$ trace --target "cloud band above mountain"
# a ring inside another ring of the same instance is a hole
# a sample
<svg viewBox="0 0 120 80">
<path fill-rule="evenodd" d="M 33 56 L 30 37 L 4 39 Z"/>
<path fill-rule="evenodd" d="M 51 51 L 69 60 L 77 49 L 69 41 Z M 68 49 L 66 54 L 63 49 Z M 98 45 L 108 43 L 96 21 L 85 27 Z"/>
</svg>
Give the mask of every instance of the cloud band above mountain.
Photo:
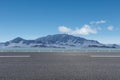
<svg viewBox="0 0 120 80">
<path fill-rule="evenodd" d="M 98 20 L 100 21 L 91 21 L 90 23 L 86 24 L 79 28 L 74 29 L 64 26 L 59 26 L 58 28 L 59 32 L 68 34 L 73 35 L 83 35 L 96 34 L 100 31 L 107 31 L 105 30 L 109 31 L 113 31 L 115 27 L 113 26 L 108 26 L 106 27 L 100 24 L 104 24 L 108 21 L 102 20 Z"/>
<path fill-rule="evenodd" d="M 58 27 L 59 32 L 64 33 L 75 35 L 83 35 L 96 34 L 97 32 L 97 30 L 92 28 L 88 25 L 84 25 L 83 27 L 76 29 L 75 30 L 67 27 L 65 26 L 59 26 L 59 29 Z"/>
</svg>

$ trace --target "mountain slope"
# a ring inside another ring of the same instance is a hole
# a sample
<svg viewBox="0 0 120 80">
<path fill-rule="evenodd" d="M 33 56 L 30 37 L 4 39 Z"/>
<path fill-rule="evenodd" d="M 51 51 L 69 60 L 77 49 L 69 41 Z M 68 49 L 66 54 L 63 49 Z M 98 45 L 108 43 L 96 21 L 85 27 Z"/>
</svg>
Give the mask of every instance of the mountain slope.
<svg viewBox="0 0 120 80">
<path fill-rule="evenodd" d="M 96 47 L 115 48 L 118 46 L 116 45 L 107 45 L 97 42 L 99 41 L 92 40 L 88 40 L 84 38 L 80 37 L 78 37 L 66 34 L 56 34 L 54 35 L 50 35 L 43 37 L 37 38 L 39 39 L 31 40 L 26 40 L 22 38 L 18 37 L 12 40 L 8 41 L 4 43 L 0 43 L 0 47 L 42 47 L 47 48 L 45 47 L 52 48 L 50 47 L 55 48 L 59 48 L 74 47 Z"/>
</svg>

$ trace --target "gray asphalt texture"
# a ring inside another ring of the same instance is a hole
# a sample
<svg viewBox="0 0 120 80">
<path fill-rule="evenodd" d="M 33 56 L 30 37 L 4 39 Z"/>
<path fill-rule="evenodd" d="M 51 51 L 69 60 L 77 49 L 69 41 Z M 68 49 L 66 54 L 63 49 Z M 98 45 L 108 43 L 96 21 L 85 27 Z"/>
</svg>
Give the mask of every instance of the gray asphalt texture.
<svg viewBox="0 0 120 80">
<path fill-rule="evenodd" d="M 10 52 L 2 53 L 1 51 L 0 56 L 7 56 L 26 55 L 30 55 L 30 57 L 13 57 L 15 58 L 9 57 L 0 57 L 0 80 L 120 80 L 120 57 L 93 57 L 95 58 L 89 56 L 93 55 L 116 55 L 120 56 L 120 52 L 79 52 L 75 53 L 71 52 L 38 52 L 40 53 L 28 52 L 25 53 L 21 52 Z"/>
</svg>

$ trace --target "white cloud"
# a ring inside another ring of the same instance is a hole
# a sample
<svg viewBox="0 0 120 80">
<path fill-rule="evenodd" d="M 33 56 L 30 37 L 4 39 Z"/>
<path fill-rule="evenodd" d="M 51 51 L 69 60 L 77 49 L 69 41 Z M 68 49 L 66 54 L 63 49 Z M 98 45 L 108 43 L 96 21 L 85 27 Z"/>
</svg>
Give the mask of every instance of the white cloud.
<svg viewBox="0 0 120 80">
<path fill-rule="evenodd" d="M 111 31 L 115 28 L 113 26 L 109 26 L 106 28 L 110 31 Z"/>
<path fill-rule="evenodd" d="M 98 21 L 91 21 L 90 24 L 103 24 L 107 22 L 104 20 L 100 20 Z"/>
<path fill-rule="evenodd" d="M 92 29 L 89 25 L 84 25 L 84 26 L 78 29 L 76 29 L 74 30 L 64 26 L 61 26 L 58 28 L 60 32 L 74 35 L 83 35 L 96 34 L 97 32 L 97 30 L 96 29 Z"/>
<path fill-rule="evenodd" d="M 75 29 L 70 28 L 65 26 L 59 26 L 58 31 L 59 29 L 59 32 L 73 35 L 86 35 L 93 34 L 97 34 L 99 30 L 100 31 L 108 29 L 106 30 L 111 31 L 112 31 L 116 29 L 114 26 L 110 26 L 106 27 L 107 28 L 105 29 L 104 27 L 106 26 L 102 27 L 102 26 L 104 26 L 99 24 L 104 24 L 107 22 L 104 20 L 100 20 L 98 21 L 93 21 L 88 24 L 86 24 L 79 28 Z"/>
<path fill-rule="evenodd" d="M 71 29 L 67 27 L 63 26 L 59 26 L 58 30 L 63 33 L 67 33 L 71 32 Z"/>
<path fill-rule="evenodd" d="M 82 28 L 74 30 L 73 32 L 72 30 L 72 34 L 79 35 L 85 35 L 92 34 L 96 34 L 98 32 L 94 29 L 93 29 L 88 25 L 84 25 Z"/>
</svg>

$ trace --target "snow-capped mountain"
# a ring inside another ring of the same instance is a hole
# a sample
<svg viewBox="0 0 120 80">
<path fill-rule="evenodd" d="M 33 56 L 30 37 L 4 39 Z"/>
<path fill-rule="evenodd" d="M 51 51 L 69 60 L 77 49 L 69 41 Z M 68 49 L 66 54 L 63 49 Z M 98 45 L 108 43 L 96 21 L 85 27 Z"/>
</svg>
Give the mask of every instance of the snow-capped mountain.
<svg viewBox="0 0 120 80">
<path fill-rule="evenodd" d="M 55 35 L 50 35 L 43 37 L 37 38 L 39 39 L 32 40 L 28 40 L 18 37 L 12 40 L 8 41 L 4 43 L 0 43 L 0 47 L 21 47 L 19 48 L 23 47 L 21 48 L 28 47 L 26 48 L 33 47 L 37 47 L 41 48 L 42 47 L 47 48 L 45 47 L 50 48 L 59 48 L 74 47 L 86 47 L 84 48 L 89 47 L 93 47 L 108 48 L 116 48 L 119 46 L 115 44 L 111 45 L 106 45 L 94 40 L 90 40 L 80 37 L 78 37 L 66 34 L 57 34 Z"/>
</svg>

